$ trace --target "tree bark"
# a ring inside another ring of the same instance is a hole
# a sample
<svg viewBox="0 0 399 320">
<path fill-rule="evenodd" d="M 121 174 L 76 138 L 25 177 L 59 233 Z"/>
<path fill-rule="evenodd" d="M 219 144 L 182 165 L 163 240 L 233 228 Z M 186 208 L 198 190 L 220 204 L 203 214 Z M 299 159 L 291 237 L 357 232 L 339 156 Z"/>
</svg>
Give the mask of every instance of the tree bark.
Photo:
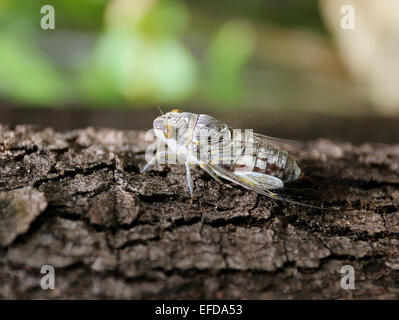
<svg viewBox="0 0 399 320">
<path fill-rule="evenodd" d="M 307 197 L 309 189 L 317 189 L 317 197 L 312 204 L 338 210 L 321 210 L 274 200 L 234 185 L 230 188 L 219 184 L 200 169 L 193 171 L 196 200 L 191 205 L 183 165 L 156 165 L 142 175 L 138 172 L 145 164 L 144 153 L 147 146 L 143 132 L 91 128 L 63 132 L 22 125 L 13 127 L 4 125 L 0 127 L 0 297 L 15 299 L 100 298 L 111 299 L 174 298 L 233 299 L 276 299 L 399 298 L 399 145 L 363 144 L 359 146 L 324 140 L 313 141 L 313 145 L 326 153 L 326 158 L 317 162 L 309 172 L 313 182 L 303 180 L 294 185 L 295 195 Z M 41 267 L 49 264 L 55 269 L 55 290 L 41 289 Z M 355 290 L 346 290 L 341 287 L 341 267 L 351 265 L 355 272 Z"/>
</svg>

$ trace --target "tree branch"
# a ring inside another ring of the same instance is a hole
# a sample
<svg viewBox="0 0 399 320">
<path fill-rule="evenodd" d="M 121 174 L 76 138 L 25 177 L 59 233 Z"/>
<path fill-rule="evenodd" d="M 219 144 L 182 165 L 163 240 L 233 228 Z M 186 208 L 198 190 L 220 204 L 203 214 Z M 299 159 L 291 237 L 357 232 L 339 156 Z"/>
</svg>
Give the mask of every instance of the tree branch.
<svg viewBox="0 0 399 320">
<path fill-rule="evenodd" d="M 342 210 L 337 211 L 319 210 L 273 200 L 236 186 L 227 189 L 199 170 L 193 170 L 196 200 L 191 206 L 183 166 L 155 166 L 142 175 L 138 172 L 144 165 L 144 132 L 92 128 L 63 132 L 23 125 L 15 127 L 0 126 L 0 298 L 172 298 L 254 298 L 399 298 L 396 284 L 399 279 L 399 145 L 364 144 L 360 146 L 323 140 L 315 141 L 314 145 L 327 154 L 327 159 L 316 164 L 309 172 L 313 182 L 301 181 L 286 191 L 294 196 L 308 197 L 309 192 L 317 195 L 315 204 Z M 56 290 L 43 290 L 40 286 L 40 268 L 47 264 L 54 266 L 56 274 Z M 355 267 L 356 290 L 348 291 L 341 288 L 341 268 L 344 264 Z"/>
</svg>

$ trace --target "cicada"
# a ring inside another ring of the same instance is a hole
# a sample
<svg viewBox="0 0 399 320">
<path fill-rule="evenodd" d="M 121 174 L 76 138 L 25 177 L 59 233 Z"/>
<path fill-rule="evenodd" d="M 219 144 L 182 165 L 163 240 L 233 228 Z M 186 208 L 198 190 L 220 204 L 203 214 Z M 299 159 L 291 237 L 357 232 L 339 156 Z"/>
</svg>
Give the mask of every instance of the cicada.
<svg viewBox="0 0 399 320">
<path fill-rule="evenodd" d="M 188 188 L 192 198 L 194 197 L 194 188 L 191 173 L 191 168 L 198 166 L 206 172 L 218 182 L 223 184 L 222 178 L 263 195 L 276 199 L 315 208 L 321 208 L 289 199 L 275 192 L 275 190 L 284 188 L 285 184 L 300 179 L 304 174 L 290 151 L 298 148 L 298 144 L 292 141 L 274 138 L 254 133 L 250 130 L 233 129 L 226 124 L 208 115 L 185 112 L 175 109 L 156 118 L 153 123 L 154 132 L 158 139 L 158 145 L 157 152 L 141 171 L 143 172 L 158 160 L 162 159 L 167 160 L 172 155 L 177 155 L 180 162 L 185 164 Z M 161 148 L 161 144 L 167 145 L 167 150 Z"/>
</svg>

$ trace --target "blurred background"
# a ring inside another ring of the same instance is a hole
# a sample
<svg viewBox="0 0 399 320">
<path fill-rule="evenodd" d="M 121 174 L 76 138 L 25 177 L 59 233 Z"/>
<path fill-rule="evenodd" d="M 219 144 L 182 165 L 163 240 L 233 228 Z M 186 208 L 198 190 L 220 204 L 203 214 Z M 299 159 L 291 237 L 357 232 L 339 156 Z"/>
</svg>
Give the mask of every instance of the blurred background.
<svg viewBox="0 0 399 320">
<path fill-rule="evenodd" d="M 165 111 L 177 107 L 187 111 L 213 114 L 235 127 L 250 128 L 265 134 L 294 139 L 309 139 L 324 137 L 353 142 L 398 142 L 399 131 L 399 1 L 395 0 L 287 0 L 283 1 L 263 0 L 108 0 L 30 0 L 26 1 L 0 0 L 0 123 L 32 123 L 64 129 L 88 126 L 102 126 L 131 129 L 151 128 L 153 117 L 159 115 L 158 107 Z M 41 13 L 41 7 L 48 4 L 54 7 L 55 29 L 43 30 L 40 24 L 48 12 Z M 354 29 L 342 28 L 342 21 L 349 12 L 341 9 L 346 5 L 354 7 Z"/>
</svg>

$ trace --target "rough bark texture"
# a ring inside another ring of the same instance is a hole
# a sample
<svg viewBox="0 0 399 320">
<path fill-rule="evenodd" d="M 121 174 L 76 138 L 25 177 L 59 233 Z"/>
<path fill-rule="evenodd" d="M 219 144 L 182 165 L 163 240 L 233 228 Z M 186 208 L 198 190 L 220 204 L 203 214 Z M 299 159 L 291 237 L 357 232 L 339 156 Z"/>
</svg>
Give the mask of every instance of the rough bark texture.
<svg viewBox="0 0 399 320">
<path fill-rule="evenodd" d="M 324 211 L 272 200 L 237 186 L 230 188 L 221 185 L 198 169 L 194 174 L 197 201 L 191 207 L 183 166 L 155 166 L 143 175 L 138 172 L 144 165 L 144 152 L 146 145 L 143 132 L 91 128 L 64 132 L 25 126 L 0 126 L 0 298 L 120 298 L 124 299 L 159 298 L 239 298 L 260 299 L 279 298 L 399 298 L 399 145 L 364 144 L 359 146 L 320 140 L 314 143 L 327 154 L 327 158 L 315 165 L 311 171 L 314 187 L 322 191 L 316 204 L 331 207 L 346 208 L 338 211 Z M 54 265 L 56 276 L 55 290 L 43 290 L 40 286 L 42 265 Z M 342 290 L 340 268 L 350 264 L 355 268 L 356 290 Z"/>
</svg>

